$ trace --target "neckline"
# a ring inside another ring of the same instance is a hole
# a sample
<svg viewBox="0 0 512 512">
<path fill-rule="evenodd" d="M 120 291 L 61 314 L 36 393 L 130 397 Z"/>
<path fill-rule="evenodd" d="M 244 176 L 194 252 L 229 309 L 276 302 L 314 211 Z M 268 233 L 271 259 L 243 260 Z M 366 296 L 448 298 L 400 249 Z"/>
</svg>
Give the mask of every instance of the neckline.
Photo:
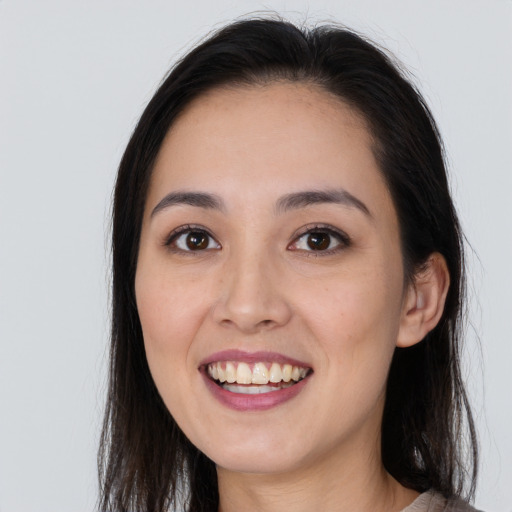
<svg viewBox="0 0 512 512">
<path fill-rule="evenodd" d="M 429 510 L 429 506 L 436 492 L 429 490 L 419 495 L 411 504 L 404 508 L 401 512 L 424 512 Z"/>
</svg>

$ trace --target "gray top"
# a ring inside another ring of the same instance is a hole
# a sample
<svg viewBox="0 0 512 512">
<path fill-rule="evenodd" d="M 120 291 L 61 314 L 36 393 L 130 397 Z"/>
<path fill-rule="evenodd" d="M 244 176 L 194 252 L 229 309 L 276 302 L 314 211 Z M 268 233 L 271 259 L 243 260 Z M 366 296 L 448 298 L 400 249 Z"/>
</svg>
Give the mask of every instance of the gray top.
<svg viewBox="0 0 512 512">
<path fill-rule="evenodd" d="M 429 491 L 422 494 L 409 506 L 402 510 L 402 512 L 479 512 L 463 500 L 447 500 L 441 495 L 433 491 Z"/>
</svg>

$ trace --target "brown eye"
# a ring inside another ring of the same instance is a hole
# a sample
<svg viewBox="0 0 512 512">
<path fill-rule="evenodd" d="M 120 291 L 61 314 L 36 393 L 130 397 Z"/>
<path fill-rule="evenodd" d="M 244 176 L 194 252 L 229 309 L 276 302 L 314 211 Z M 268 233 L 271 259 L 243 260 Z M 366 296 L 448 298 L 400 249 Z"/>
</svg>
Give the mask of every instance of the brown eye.
<svg viewBox="0 0 512 512">
<path fill-rule="evenodd" d="M 331 235 L 324 233 L 319 232 L 315 233 L 310 233 L 307 238 L 307 244 L 310 249 L 316 251 L 320 251 L 328 249 L 330 245 L 331 241 Z"/>
<path fill-rule="evenodd" d="M 167 245 L 171 246 L 180 251 L 187 252 L 195 252 L 213 249 L 220 249 L 220 245 L 216 241 L 210 234 L 205 231 L 198 229 L 186 229 L 171 237 Z"/>
<path fill-rule="evenodd" d="M 295 239 L 293 243 L 288 246 L 288 250 L 301 251 L 307 253 L 318 252 L 327 255 L 343 250 L 351 245 L 350 238 L 343 232 L 328 226 L 315 226 Z"/>
<path fill-rule="evenodd" d="M 203 232 L 195 232 L 193 231 L 188 234 L 186 238 L 186 244 L 188 249 L 193 251 L 198 250 L 207 249 L 209 241 L 208 238 L 209 238 L 207 234 Z"/>
</svg>

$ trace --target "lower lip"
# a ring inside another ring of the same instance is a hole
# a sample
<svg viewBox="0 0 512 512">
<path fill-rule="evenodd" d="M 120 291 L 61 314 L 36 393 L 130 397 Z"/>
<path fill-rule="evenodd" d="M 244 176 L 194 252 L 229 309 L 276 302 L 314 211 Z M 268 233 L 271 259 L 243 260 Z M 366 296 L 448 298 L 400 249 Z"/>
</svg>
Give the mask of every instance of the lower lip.
<svg viewBox="0 0 512 512">
<path fill-rule="evenodd" d="M 309 376 L 303 379 L 292 386 L 275 391 L 257 394 L 243 394 L 231 392 L 223 388 L 210 379 L 203 370 L 202 375 L 208 388 L 215 398 L 224 405 L 232 409 L 239 411 L 261 411 L 270 409 L 286 402 L 290 400 L 303 390 L 309 380 Z"/>
</svg>

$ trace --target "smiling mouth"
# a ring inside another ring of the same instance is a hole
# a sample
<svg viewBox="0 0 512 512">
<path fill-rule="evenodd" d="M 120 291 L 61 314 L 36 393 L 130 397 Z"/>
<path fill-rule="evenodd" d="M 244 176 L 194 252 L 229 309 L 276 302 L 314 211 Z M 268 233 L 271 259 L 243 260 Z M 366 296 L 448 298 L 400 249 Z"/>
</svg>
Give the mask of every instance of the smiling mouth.
<svg viewBox="0 0 512 512">
<path fill-rule="evenodd" d="M 210 379 L 224 389 L 233 393 L 244 394 L 257 394 L 273 392 L 293 386 L 308 376 L 312 373 L 312 369 L 310 368 L 288 364 L 280 364 L 276 362 L 259 362 L 252 364 L 234 361 L 221 361 L 210 363 L 206 365 L 206 372 Z"/>
</svg>

